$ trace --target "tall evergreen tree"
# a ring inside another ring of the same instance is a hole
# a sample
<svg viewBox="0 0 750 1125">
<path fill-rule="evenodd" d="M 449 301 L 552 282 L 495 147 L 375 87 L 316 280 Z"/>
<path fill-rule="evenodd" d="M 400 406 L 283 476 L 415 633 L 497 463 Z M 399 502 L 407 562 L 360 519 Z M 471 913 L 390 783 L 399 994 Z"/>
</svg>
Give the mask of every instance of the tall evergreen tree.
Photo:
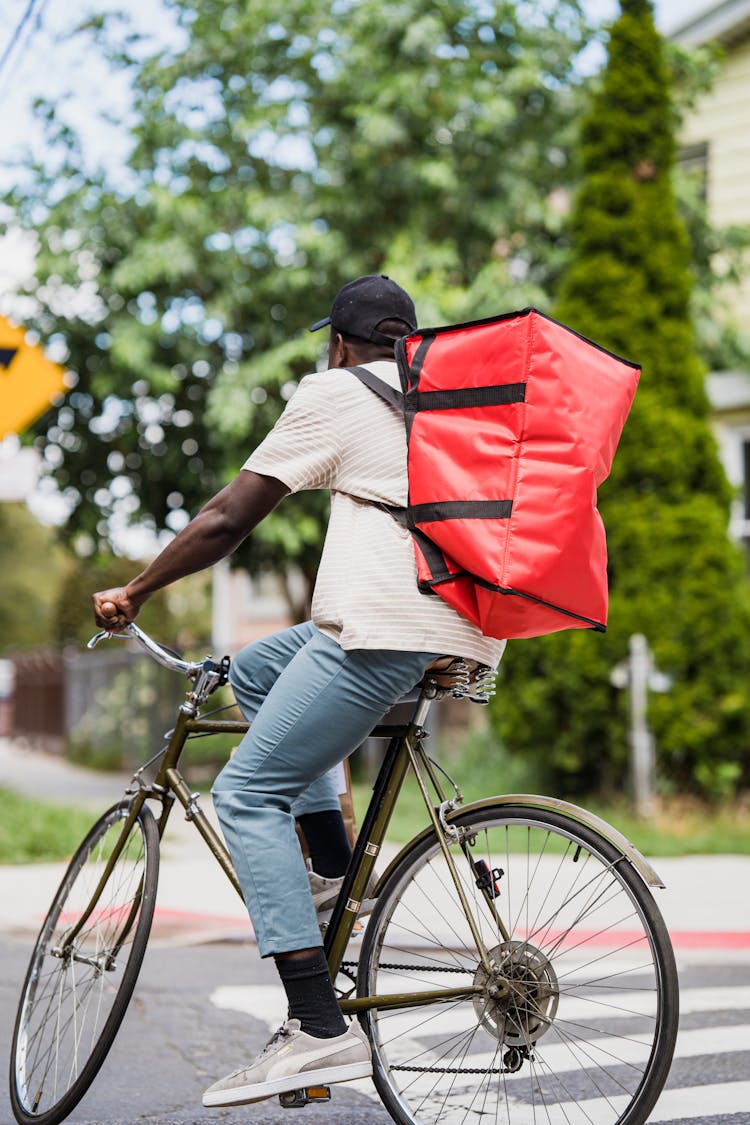
<svg viewBox="0 0 750 1125">
<path fill-rule="evenodd" d="M 698 356 L 689 313 L 692 279 L 688 239 L 671 189 L 676 140 L 668 71 L 650 0 L 621 0 L 621 13 L 611 29 L 607 62 L 581 129 L 582 182 L 571 213 L 571 255 L 559 289 L 556 313 L 562 321 L 617 353 L 642 363 L 643 375 L 609 480 L 601 490 L 601 512 L 608 531 L 611 597 L 609 633 L 603 638 L 583 632 L 512 644 L 506 656 L 505 681 L 493 714 L 511 748 L 538 754 L 550 767 L 550 783 L 575 791 L 622 785 L 627 771 L 627 718 L 625 700 L 610 684 L 610 670 L 626 656 L 630 634 L 645 633 L 660 668 L 674 677 L 671 691 L 652 698 L 650 717 L 657 744 L 660 776 L 668 784 L 718 796 L 750 781 L 750 604 L 744 557 L 727 536 L 730 494 L 710 428 L 703 367 Z"/>
</svg>

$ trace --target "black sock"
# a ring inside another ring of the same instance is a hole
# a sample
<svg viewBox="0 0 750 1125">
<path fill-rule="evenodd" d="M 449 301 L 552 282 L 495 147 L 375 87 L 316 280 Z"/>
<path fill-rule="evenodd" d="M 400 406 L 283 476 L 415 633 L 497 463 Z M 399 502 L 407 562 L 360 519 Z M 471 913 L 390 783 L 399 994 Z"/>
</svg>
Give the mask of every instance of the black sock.
<svg viewBox="0 0 750 1125">
<path fill-rule="evenodd" d="M 297 958 L 283 956 L 275 958 L 277 968 L 288 999 L 289 1017 L 299 1019 L 302 1031 L 310 1035 L 321 1038 L 329 1038 L 343 1034 L 347 1030 L 331 980 L 326 959 L 323 950 L 319 949 L 308 956 Z"/>
<path fill-rule="evenodd" d="M 300 815 L 298 821 L 307 843 L 313 869 L 317 874 L 328 878 L 344 875 L 352 853 L 341 810 L 327 810 L 325 811 Z"/>
</svg>

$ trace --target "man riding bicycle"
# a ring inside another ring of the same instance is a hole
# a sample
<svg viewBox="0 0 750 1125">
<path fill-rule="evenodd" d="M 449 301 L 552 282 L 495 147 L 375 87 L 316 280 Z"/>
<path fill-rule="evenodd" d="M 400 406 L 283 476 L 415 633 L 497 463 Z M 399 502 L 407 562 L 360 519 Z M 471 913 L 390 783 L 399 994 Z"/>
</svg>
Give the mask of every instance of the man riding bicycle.
<svg viewBox="0 0 750 1125">
<path fill-rule="evenodd" d="M 275 427 L 249 458 L 235 479 L 215 496 L 145 570 L 124 587 L 94 594 L 94 616 L 99 627 L 115 632 L 133 620 L 150 594 L 227 556 L 288 493 L 309 489 L 330 489 L 331 514 L 312 604 L 312 620 L 245 647 L 233 659 L 230 678 L 240 710 L 252 722 L 238 749 L 214 782 L 213 799 L 263 956 L 273 956 L 288 998 L 288 1018 L 258 1058 L 208 1088 L 202 1101 L 209 1106 L 240 1104 L 309 1085 L 354 1079 L 371 1074 L 370 1047 L 357 1021 L 346 1027 L 328 971 L 316 909 L 335 900 L 350 853 L 332 770 L 361 743 L 392 706 L 413 694 L 433 660 L 448 653 L 494 667 L 505 643 L 488 638 L 441 599 L 420 594 L 410 533 L 381 506 L 404 507 L 407 501 L 406 439 L 402 417 L 344 368 L 361 364 L 397 390 L 401 388 L 394 358 L 394 341 L 417 328 L 413 302 L 406 292 L 386 276 L 361 276 L 338 291 L 329 314 L 310 330 L 330 326 L 327 370 L 304 377 Z M 311 850 L 313 873 L 307 871 L 294 828 L 298 820 Z"/>
</svg>

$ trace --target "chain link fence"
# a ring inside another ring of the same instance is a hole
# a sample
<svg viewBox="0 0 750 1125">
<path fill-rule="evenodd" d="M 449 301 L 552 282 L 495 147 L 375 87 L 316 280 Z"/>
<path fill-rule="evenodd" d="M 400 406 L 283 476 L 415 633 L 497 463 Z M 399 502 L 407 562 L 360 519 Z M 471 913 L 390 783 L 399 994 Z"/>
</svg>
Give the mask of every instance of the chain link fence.
<svg viewBox="0 0 750 1125">
<path fill-rule="evenodd" d="M 175 713 L 187 687 L 184 679 L 157 665 L 147 656 L 123 647 L 91 653 L 74 648 L 38 651 L 14 655 L 15 685 L 13 700 L 11 732 L 56 753 L 67 753 L 75 760 L 101 768 L 133 768 L 156 751 L 163 742 L 165 732 L 173 725 Z"/>
</svg>

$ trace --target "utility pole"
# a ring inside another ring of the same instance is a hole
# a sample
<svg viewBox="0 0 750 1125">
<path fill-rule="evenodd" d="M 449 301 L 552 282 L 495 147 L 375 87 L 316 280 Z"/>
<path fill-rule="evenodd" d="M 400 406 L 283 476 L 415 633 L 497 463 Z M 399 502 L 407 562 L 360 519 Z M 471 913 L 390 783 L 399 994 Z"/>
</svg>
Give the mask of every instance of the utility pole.
<svg viewBox="0 0 750 1125">
<path fill-rule="evenodd" d="M 610 678 L 613 686 L 630 691 L 629 725 L 630 767 L 636 814 L 647 819 L 655 813 L 655 751 L 653 735 L 647 722 L 648 691 L 661 692 L 671 690 L 672 678 L 660 672 L 655 666 L 646 637 L 641 634 L 635 634 L 630 637 L 628 658 L 613 669 Z"/>
</svg>

